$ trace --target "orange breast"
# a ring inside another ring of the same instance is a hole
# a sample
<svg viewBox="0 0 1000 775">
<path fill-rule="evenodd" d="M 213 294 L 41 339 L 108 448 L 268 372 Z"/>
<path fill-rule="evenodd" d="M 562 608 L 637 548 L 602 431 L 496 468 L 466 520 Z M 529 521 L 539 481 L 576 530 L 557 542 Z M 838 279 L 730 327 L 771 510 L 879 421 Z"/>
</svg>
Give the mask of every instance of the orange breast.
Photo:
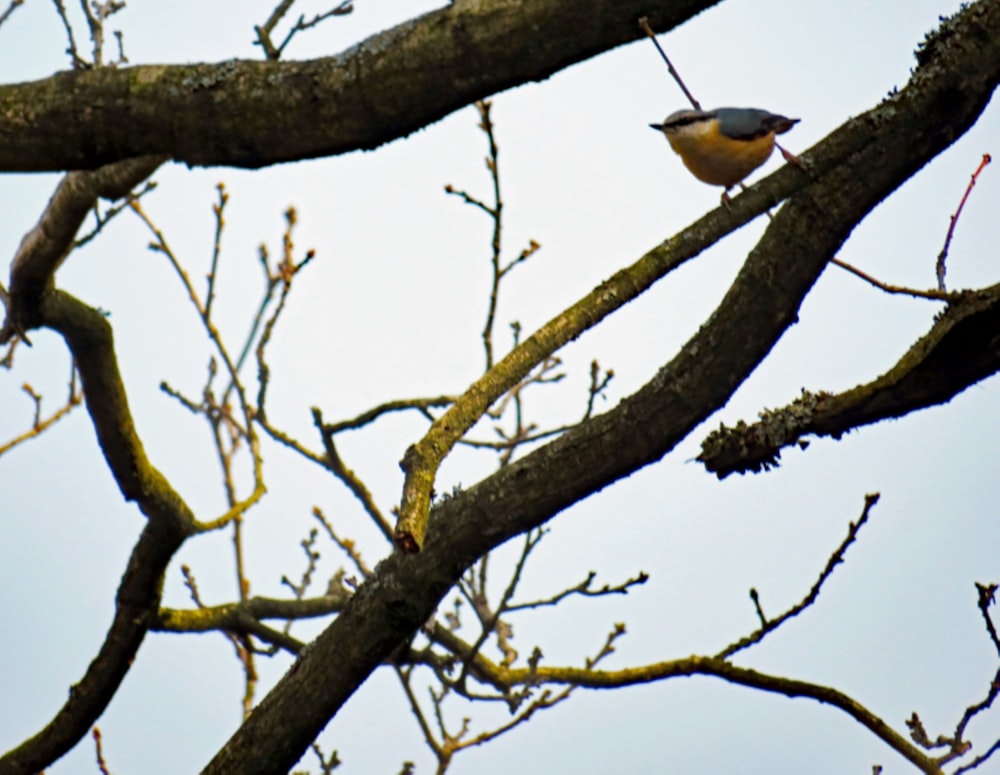
<svg viewBox="0 0 1000 775">
<path fill-rule="evenodd" d="M 728 189 L 741 181 L 768 159 L 774 148 L 774 132 L 751 140 L 733 140 L 719 134 L 717 121 L 687 128 L 693 130 L 667 134 L 667 138 L 674 151 L 680 155 L 685 165 L 698 179 L 710 184 L 724 186 Z"/>
</svg>

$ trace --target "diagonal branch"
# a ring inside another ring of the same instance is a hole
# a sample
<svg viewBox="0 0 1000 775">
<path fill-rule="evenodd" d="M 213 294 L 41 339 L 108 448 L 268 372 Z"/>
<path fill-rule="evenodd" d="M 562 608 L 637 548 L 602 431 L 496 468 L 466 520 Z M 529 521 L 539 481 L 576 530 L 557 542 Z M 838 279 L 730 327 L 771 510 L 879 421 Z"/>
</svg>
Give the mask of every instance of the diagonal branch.
<svg viewBox="0 0 1000 775">
<path fill-rule="evenodd" d="M 698 460 L 721 479 L 731 474 L 765 470 L 777 466 L 783 448 L 799 443 L 807 435 L 839 437 L 852 429 L 883 420 L 899 417 L 921 408 L 945 403 L 964 390 L 1000 370 L 1000 284 L 979 291 L 954 294 L 955 300 L 936 318 L 930 330 L 885 374 L 870 382 L 839 394 L 805 392 L 785 408 L 761 412 L 759 422 L 719 428 L 704 439 Z"/>
<path fill-rule="evenodd" d="M 43 296 L 38 321 L 60 333 L 71 350 L 79 371 L 87 406 L 105 458 L 126 500 L 135 501 L 148 520 L 133 550 L 117 593 L 115 614 L 105 640 L 83 678 L 73 686 L 66 703 L 43 730 L 0 758 L 1 775 L 40 771 L 67 752 L 85 735 L 110 702 L 130 667 L 159 606 L 163 576 L 173 555 L 196 528 L 193 514 L 160 472 L 151 464 L 136 433 L 115 357 L 111 327 L 102 314 L 63 292 L 51 291 Z"/>
<path fill-rule="evenodd" d="M 423 551 L 415 555 L 396 553 L 382 561 L 337 618 L 278 683 L 203 771 L 208 774 L 238 772 L 248 775 L 288 770 L 369 675 L 427 622 L 441 599 L 476 558 L 513 536 L 540 525 L 579 500 L 662 457 L 727 400 L 796 318 L 801 301 L 828 261 L 861 218 L 972 125 L 987 105 L 1000 75 L 1000 2 L 989 0 L 963 9 L 925 48 L 909 85 L 876 109 L 845 124 L 811 153 L 822 178 L 781 207 L 721 304 L 681 352 L 636 394 L 435 507 Z M 734 201 L 736 213 L 799 178 L 790 170 Z"/>
<path fill-rule="evenodd" d="M 423 545 L 435 476 L 439 466 L 465 433 L 474 426 L 493 403 L 510 390 L 537 365 L 648 289 L 658 281 L 727 235 L 810 183 L 810 179 L 795 170 L 782 169 L 736 201 L 731 209 L 718 208 L 644 255 L 632 265 L 620 271 L 545 324 L 471 385 L 431 427 L 422 439 L 407 450 L 401 464 L 406 475 L 395 541 L 404 552 L 418 552 Z M 833 170 L 840 158 L 819 152 L 811 159 L 817 171 Z M 865 137 L 845 137 L 847 145 L 865 147 Z M 851 135 L 848 127 L 841 133 Z"/>
<path fill-rule="evenodd" d="M 891 119 L 893 110 L 921 110 L 918 116 L 941 107 L 951 96 L 935 90 L 933 79 L 940 76 L 936 62 L 946 47 L 938 44 L 943 38 L 960 37 L 964 54 L 984 57 L 984 70 L 978 73 L 970 69 L 949 74 L 961 78 L 965 106 L 978 116 L 996 85 L 1000 68 L 1000 48 L 988 45 L 991 25 L 1000 26 L 1000 1 L 984 0 L 966 18 L 976 18 L 974 34 L 953 37 L 950 30 L 929 41 L 920 53 L 921 65 L 904 91 L 839 129 L 810 152 L 808 161 L 817 179 L 813 184 L 800 172 L 783 168 L 756 187 L 755 196 L 739 198 L 746 206 L 730 212 L 718 209 L 601 284 L 582 299 L 543 326 L 473 384 L 432 426 L 423 438 L 408 449 L 401 464 L 406 475 L 395 536 L 397 545 L 407 553 L 422 549 L 436 471 L 458 440 L 479 420 L 488 407 L 538 363 L 643 292 L 669 272 L 774 203 L 802 189 L 854 188 L 844 177 L 849 172 L 867 177 L 872 184 L 860 187 L 857 201 L 849 202 L 832 194 L 829 206 L 838 208 L 826 218 L 818 217 L 815 198 L 801 197 L 800 223 L 814 222 L 816 232 L 794 230 L 786 243 L 772 248 L 791 256 L 797 250 L 812 253 L 816 245 L 831 245 L 837 250 L 855 224 L 897 185 L 922 166 L 921 153 L 885 133 L 889 125 L 906 134 L 910 131 Z M 924 148 L 943 147 L 955 139 L 952 134 L 923 131 Z M 788 224 L 794 224 L 794 207 L 778 215 L 767 234 L 780 233 L 773 227 L 784 213 Z M 877 156 L 880 143 L 895 149 L 891 159 Z M 769 272 L 758 280 L 763 284 L 783 281 Z M 764 204 L 764 191 L 775 197 L 772 203 Z M 776 339 L 758 354 L 762 359 Z M 763 308 L 760 299 L 748 303 Z M 822 256 L 824 265 L 833 252 Z"/>
<path fill-rule="evenodd" d="M 737 666 L 720 657 L 692 656 L 644 666 L 613 671 L 600 671 L 584 668 L 547 668 L 542 666 L 510 670 L 495 666 L 498 681 L 505 683 L 533 685 L 544 684 L 570 684 L 574 686 L 603 689 L 644 684 L 676 677 L 702 675 L 717 677 L 734 684 L 783 695 L 792 698 L 809 698 L 841 710 L 865 727 L 925 773 L 940 775 L 942 771 L 936 762 L 905 737 L 887 724 L 882 718 L 854 699 L 834 688 L 805 681 L 764 673 L 751 669 Z"/>
<path fill-rule="evenodd" d="M 11 267 L 9 297 L 6 301 L 6 320 L 0 331 L 0 344 L 6 343 L 11 337 L 39 324 L 36 307 L 43 291 L 52 284 L 54 273 L 68 255 L 84 218 L 93 210 L 99 198 L 116 199 L 123 197 L 150 175 L 166 160 L 162 157 L 146 157 L 128 160 L 89 172 L 74 172 L 63 176 L 38 223 L 23 237 Z"/>
<path fill-rule="evenodd" d="M 729 645 L 716 655 L 719 659 L 729 659 L 735 654 L 758 643 L 770 633 L 776 630 L 788 620 L 797 616 L 807 608 L 814 604 L 825 583 L 844 559 L 847 550 L 855 541 L 860 530 L 869 518 L 871 510 L 877 503 L 880 497 L 878 493 L 866 495 L 864 509 L 857 522 L 851 522 L 847 536 L 830 556 L 819 577 L 802 600 L 774 619 L 768 619 L 764 616 L 756 590 L 752 589 L 750 593 L 761 622 L 761 627 L 745 637 Z"/>
<path fill-rule="evenodd" d="M 669 30 L 719 1 L 713 0 L 459 0 L 371 37 L 337 56 L 302 62 L 231 60 L 223 63 L 82 70 L 60 73 L 42 81 L 0 86 L 0 114 L 4 121 L 0 151 L 0 171 L 36 171 L 92 168 L 131 157 L 160 153 L 191 165 L 231 165 L 251 168 L 372 148 L 407 135 L 475 101 L 514 86 L 544 79 L 571 65 L 641 37 L 635 20 L 645 14 L 658 32 Z"/>
</svg>

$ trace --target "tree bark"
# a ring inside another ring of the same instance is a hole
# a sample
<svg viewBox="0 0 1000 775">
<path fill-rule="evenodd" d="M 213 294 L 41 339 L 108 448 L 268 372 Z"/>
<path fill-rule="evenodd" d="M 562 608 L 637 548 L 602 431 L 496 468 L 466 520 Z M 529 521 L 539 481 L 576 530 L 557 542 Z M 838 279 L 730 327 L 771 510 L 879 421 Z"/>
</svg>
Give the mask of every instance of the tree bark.
<svg viewBox="0 0 1000 775">
<path fill-rule="evenodd" d="M 193 166 L 227 165 L 251 168 L 372 148 L 409 134 L 480 98 L 532 81 L 540 81 L 569 66 L 643 36 L 636 21 L 644 14 L 658 33 L 672 29 L 719 0 L 457 0 L 446 8 L 423 15 L 372 37 L 336 56 L 301 62 L 231 60 L 221 63 L 68 71 L 38 82 L 0 86 L 0 171 L 53 171 L 91 169 L 135 156 L 164 155 Z"/>
</svg>

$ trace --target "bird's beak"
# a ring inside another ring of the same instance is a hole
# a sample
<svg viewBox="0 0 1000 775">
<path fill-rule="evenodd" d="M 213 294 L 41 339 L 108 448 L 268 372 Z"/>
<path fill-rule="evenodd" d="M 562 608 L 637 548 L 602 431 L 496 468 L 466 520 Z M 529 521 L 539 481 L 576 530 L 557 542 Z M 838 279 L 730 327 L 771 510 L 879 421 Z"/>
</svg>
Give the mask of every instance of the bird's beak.
<svg viewBox="0 0 1000 775">
<path fill-rule="evenodd" d="M 654 129 L 655 130 L 662 131 L 663 129 L 663 125 L 661 124 L 649 124 L 649 127 Z"/>
</svg>

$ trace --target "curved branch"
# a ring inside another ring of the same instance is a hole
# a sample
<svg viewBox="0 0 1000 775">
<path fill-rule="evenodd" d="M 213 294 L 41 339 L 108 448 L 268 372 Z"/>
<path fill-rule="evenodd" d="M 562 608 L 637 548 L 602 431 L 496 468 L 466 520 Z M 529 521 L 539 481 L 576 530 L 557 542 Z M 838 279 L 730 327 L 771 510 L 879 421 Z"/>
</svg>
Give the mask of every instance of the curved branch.
<svg viewBox="0 0 1000 775">
<path fill-rule="evenodd" d="M 160 632 L 189 633 L 215 631 L 244 631 L 245 624 L 250 619 L 257 621 L 268 619 L 296 620 L 323 616 L 339 612 L 351 597 L 346 589 L 334 587 L 335 592 L 322 597 L 294 600 L 254 597 L 244 601 L 203 608 L 187 609 L 161 608 L 150 630 Z"/>
<path fill-rule="evenodd" d="M 954 33 L 947 27 L 922 50 L 923 61 L 905 90 L 857 119 L 850 121 L 809 152 L 808 163 L 817 180 L 813 183 L 797 170 L 781 169 L 737 201 L 747 204 L 732 211 L 716 210 L 608 280 L 564 312 L 552 319 L 476 381 L 431 427 L 423 438 L 408 449 L 401 464 L 406 474 L 395 538 L 398 547 L 412 553 L 422 548 L 436 471 L 459 439 L 481 418 L 486 409 L 535 365 L 633 299 L 671 271 L 776 202 L 805 188 L 804 192 L 776 217 L 791 225 L 786 243 L 771 242 L 771 249 L 791 256 L 796 249 L 814 254 L 816 245 L 839 247 L 855 225 L 900 183 L 927 162 L 920 151 L 900 141 L 914 131 L 910 124 L 953 107 L 973 111 L 970 121 L 981 111 L 997 83 L 998 52 L 986 36 L 998 3 L 993 0 L 975 6 L 986 25 L 975 25 L 948 42 L 966 55 L 984 55 L 987 72 L 979 74 L 970 69 L 942 74 L 940 61 L 951 52 L 940 42 Z M 925 153 L 953 142 L 955 127 L 935 127 L 921 130 Z M 782 281 L 769 266 L 759 280 L 764 285 Z M 717 341 L 739 345 L 745 335 L 738 331 L 733 339 Z M 821 203 L 813 191 L 830 191 L 829 200 Z M 858 198 L 851 202 L 836 194 L 853 190 Z M 718 376 L 733 387 L 737 384 L 725 370 Z M 793 227 L 797 217 L 800 225 L 815 223 L 815 231 Z M 765 309 L 760 298 L 740 302 Z M 823 253 L 817 275 L 833 253 Z M 762 350 L 757 355 L 763 359 L 777 337 Z M 909 116 L 906 123 L 899 122 L 898 109 Z M 866 180 L 863 184 L 847 179 L 851 174 Z M 763 192 L 775 197 L 765 204 Z M 781 233 L 772 226 L 768 234 Z M 890 128 L 903 137 L 892 137 Z M 828 218 L 819 210 L 828 207 Z M 775 321 L 760 321 L 769 327 Z"/>
<path fill-rule="evenodd" d="M 478 99 L 527 82 L 543 80 L 559 70 L 641 37 L 636 19 L 645 14 L 659 33 L 672 28 L 719 1 L 713 0 L 457 0 L 446 7 L 411 20 L 372 37 L 337 56 L 303 62 L 233 60 L 217 64 L 154 66 L 65 72 L 37 82 L 0 86 L 0 171 L 89 169 L 134 156 L 162 153 L 191 165 L 228 165 L 256 168 L 276 163 L 325 156 L 374 147 L 409 134 Z"/>
<path fill-rule="evenodd" d="M 540 525 L 575 502 L 663 456 L 724 402 L 794 321 L 804 295 L 859 220 L 912 174 L 966 131 L 985 108 L 1000 76 L 1000 0 L 984 0 L 961 11 L 927 47 L 909 85 L 878 108 L 848 123 L 814 150 L 811 160 L 827 173 L 784 205 L 749 258 L 720 307 L 685 347 L 650 383 L 606 414 L 594 418 L 434 508 L 423 552 L 412 555 L 396 553 L 382 562 L 336 619 L 266 697 L 203 771 L 208 774 L 238 772 L 248 775 L 288 770 L 366 678 L 430 618 L 437 604 L 476 557 L 513 536 Z"/>
<path fill-rule="evenodd" d="M 408 448 L 401 463 L 405 475 L 400 512 L 394 535 L 395 542 L 403 551 L 414 553 L 423 547 L 435 477 L 439 466 L 465 433 L 479 421 L 493 403 L 515 386 L 549 356 L 649 289 L 652 285 L 726 236 L 796 192 L 808 187 L 814 181 L 798 170 L 783 168 L 738 198 L 726 209 L 719 207 L 647 253 L 629 267 L 621 270 L 545 324 L 478 379 L 431 426 L 423 438 Z M 822 180 L 824 175 L 835 175 L 848 149 L 857 151 L 870 145 L 868 136 L 844 128 L 809 154 L 810 169 Z"/>
<path fill-rule="evenodd" d="M 497 665 L 498 681 L 510 684 L 567 684 L 588 688 L 615 688 L 653 682 L 681 676 L 705 675 L 718 677 L 731 683 L 793 698 L 804 697 L 835 707 L 852 717 L 925 773 L 939 775 L 942 771 L 935 761 L 865 706 L 837 689 L 805 681 L 768 674 L 737 666 L 719 657 L 692 656 L 635 668 L 628 668 L 616 671 L 599 671 L 583 668 L 547 668 L 542 666 L 517 670 L 505 670 Z"/>
<path fill-rule="evenodd" d="M 37 224 L 23 237 L 11 267 L 9 295 L 5 302 L 7 317 L 0 331 L 0 344 L 7 342 L 13 336 L 38 325 L 37 306 L 44 290 L 52 285 L 54 272 L 68 255 L 84 218 L 93 210 L 99 198 L 117 199 L 125 196 L 165 161 L 165 157 L 145 157 L 128 160 L 92 171 L 69 173 L 62 178 Z"/>
<path fill-rule="evenodd" d="M 698 460 L 721 479 L 733 473 L 757 472 L 777 466 L 783 448 L 797 444 L 807 435 L 840 437 L 843 433 L 868 424 L 902 416 L 916 410 L 948 402 L 959 393 L 1000 370 L 1000 284 L 986 289 L 955 294 L 955 299 L 935 320 L 931 329 L 886 373 L 873 381 L 839 394 L 806 392 L 786 407 L 761 413 L 759 422 L 719 428 L 704 439 Z"/>
<path fill-rule="evenodd" d="M 111 327 L 102 314 L 63 292 L 53 291 L 44 294 L 38 313 L 39 322 L 60 332 L 73 354 L 80 375 L 87 407 L 105 458 L 126 500 L 135 501 L 148 520 L 130 557 L 117 594 L 115 615 L 103 644 L 81 681 L 72 687 L 68 701 L 43 730 L 0 758 L 0 775 L 39 772 L 73 747 L 97 720 L 117 690 L 158 612 L 163 576 L 172 556 L 195 528 L 194 515 L 160 472 L 150 463 L 136 433 L 115 357 Z"/>
<path fill-rule="evenodd" d="M 500 665 L 478 652 L 473 654 L 473 648 L 446 628 L 437 625 L 431 637 L 461 659 L 469 659 L 469 669 L 479 682 L 493 687 L 506 696 L 516 687 L 539 687 L 547 684 L 596 689 L 614 689 L 697 675 L 715 676 L 735 684 L 793 697 L 806 697 L 837 708 L 845 712 L 926 773 L 941 773 L 939 765 L 919 748 L 887 724 L 883 719 L 855 700 L 834 688 L 739 667 L 721 656 L 694 656 L 617 670 L 595 670 L 591 667 L 551 667 L 535 665 L 524 668 L 511 668 Z"/>
</svg>

